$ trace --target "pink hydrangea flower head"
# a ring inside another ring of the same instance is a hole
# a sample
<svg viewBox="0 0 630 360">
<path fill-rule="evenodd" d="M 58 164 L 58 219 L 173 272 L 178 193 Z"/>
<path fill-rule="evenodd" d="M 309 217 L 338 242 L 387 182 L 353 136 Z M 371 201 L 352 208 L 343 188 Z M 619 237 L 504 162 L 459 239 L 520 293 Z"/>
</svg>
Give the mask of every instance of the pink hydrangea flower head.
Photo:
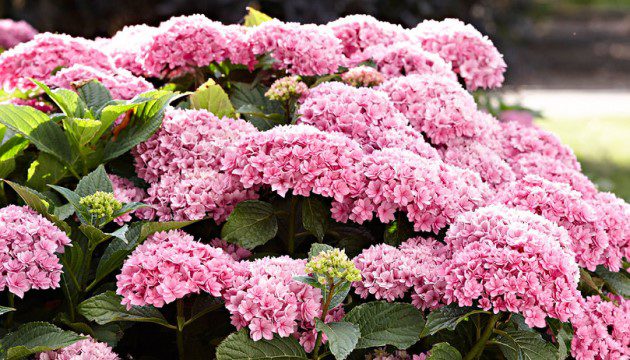
<svg viewBox="0 0 630 360">
<path fill-rule="evenodd" d="M 288 76 L 276 80 L 265 94 L 268 99 L 286 102 L 292 99 L 298 99 L 307 94 L 309 90 L 307 85 L 300 80 L 299 76 Z"/>
<path fill-rule="evenodd" d="M 290 74 L 307 76 L 331 74 L 336 73 L 338 69 L 344 62 L 341 44 L 332 31 L 328 27 L 312 24 L 284 23 L 277 20 L 273 20 L 262 23 L 251 31 L 249 40 L 254 54 L 259 55 L 268 54 L 275 60 L 274 68 L 285 70 Z"/>
<path fill-rule="evenodd" d="M 193 293 L 206 292 L 216 297 L 221 297 L 239 279 L 246 274 L 245 268 L 228 254 L 217 248 L 195 241 L 193 237 L 180 230 L 173 230 L 166 232 L 159 232 L 152 235 L 129 256 L 123 265 L 121 272 L 117 277 L 117 293 L 123 297 L 122 302 L 129 309 L 133 306 L 140 306 L 151 305 L 158 308 Z"/>
<path fill-rule="evenodd" d="M 133 74 L 137 76 L 145 75 L 141 59 L 144 50 L 151 42 L 154 36 L 157 32 L 158 28 L 144 25 L 140 25 L 126 26 L 115 34 L 112 38 L 103 40 L 103 51 L 109 55 L 113 61 L 116 67 L 128 70 Z"/>
<path fill-rule="evenodd" d="M 391 45 L 397 42 L 409 39 L 407 32 L 400 26 L 385 22 L 380 21 L 369 15 L 350 15 L 328 23 L 326 26 L 330 28 L 338 39 L 340 39 L 343 47 L 343 53 L 349 60 L 350 66 L 355 66 L 361 62 L 366 60 L 370 57 L 363 53 L 368 47 L 376 45 Z"/>
<path fill-rule="evenodd" d="M 457 215 L 484 205 L 489 198 L 489 188 L 476 173 L 448 165 L 437 159 L 428 159 L 402 149 L 383 149 L 365 156 L 363 160 L 363 173 L 367 181 L 364 193 L 359 197 L 355 197 L 347 209 L 336 209 L 333 205 L 333 213 L 346 213 L 349 219 L 359 223 L 371 219 L 375 211 L 379 220 L 386 223 L 394 220 L 395 211 L 403 211 L 414 225 L 415 231 L 438 231 L 454 220 Z"/>
<path fill-rule="evenodd" d="M 408 267 L 409 264 L 403 258 L 400 250 L 392 246 L 385 244 L 378 244 L 362 251 L 354 260 L 355 265 L 361 272 L 362 280 L 358 282 L 353 283 L 356 293 L 362 298 L 366 298 L 371 294 L 377 299 L 384 299 L 390 301 L 403 297 L 412 285 L 412 269 Z"/>
<path fill-rule="evenodd" d="M 252 255 L 251 251 L 236 244 L 230 243 L 224 240 L 219 238 L 215 238 L 210 241 L 210 245 L 216 248 L 219 248 L 231 256 L 234 260 L 239 261 L 248 258 Z"/>
<path fill-rule="evenodd" d="M 597 265 L 603 264 L 617 271 L 621 264 L 621 256 L 620 249 L 610 246 L 609 236 L 599 213 L 582 198 L 581 194 L 566 184 L 552 182 L 534 175 L 527 175 L 521 180 L 511 183 L 499 191 L 495 201 L 498 203 L 524 210 L 540 215 L 566 229 L 572 239 L 571 248 L 577 256 L 576 260 L 578 264 L 594 271 Z"/>
<path fill-rule="evenodd" d="M 517 122 L 524 126 L 529 126 L 533 125 L 534 116 L 530 111 L 522 110 L 507 110 L 501 112 L 498 117 L 500 121 L 505 122 L 511 122 L 509 121 Z"/>
<path fill-rule="evenodd" d="M 408 240 L 400 245 L 402 257 L 412 271 L 412 304 L 423 310 L 430 309 L 434 309 L 445 305 L 444 297 L 446 284 L 440 269 L 445 266 L 446 259 L 448 258 L 446 248 L 443 244 L 432 238 L 427 238 L 417 237 Z"/>
<path fill-rule="evenodd" d="M 0 48 L 9 49 L 20 43 L 30 41 L 38 32 L 31 25 L 24 21 L 16 21 L 9 19 L 0 19 Z"/>
<path fill-rule="evenodd" d="M 433 144 L 445 144 L 458 138 L 468 138 L 478 135 L 481 126 L 476 122 L 479 117 L 475 116 L 478 111 L 473 97 L 454 80 L 448 77 L 433 75 L 409 75 L 389 79 L 378 88 L 387 93 L 397 109 L 403 113 L 415 129 L 424 133 Z"/>
<path fill-rule="evenodd" d="M 62 67 L 67 67 L 77 64 L 85 64 L 98 69 L 111 70 L 112 66 L 107 55 L 98 49 L 92 41 L 80 38 L 74 38 L 68 35 L 45 33 L 37 35 L 30 41 L 18 45 L 0 55 L 0 83 L 5 90 L 10 91 L 16 89 L 25 90 L 34 89 L 38 87 L 29 79 L 45 80 L 52 76 L 52 72 Z"/>
<path fill-rule="evenodd" d="M 441 58 L 438 54 L 426 51 L 418 47 L 417 44 L 410 42 L 399 42 L 389 45 L 380 45 L 372 46 L 364 51 L 376 64 L 378 69 L 385 77 L 389 78 L 413 74 L 442 76 L 457 81 L 457 76 L 453 70 L 450 63 Z"/>
<path fill-rule="evenodd" d="M 103 84 L 110 92 L 113 99 L 129 100 L 140 94 L 154 89 L 152 84 L 140 77 L 136 77 L 129 71 L 122 69 L 118 69 L 106 71 L 85 65 L 78 64 L 67 68 L 62 69 L 46 81 L 47 85 L 61 88 L 72 89 L 77 85 L 90 80 L 97 80 Z"/>
<path fill-rule="evenodd" d="M 609 267 L 612 271 L 617 271 L 621 258 L 630 259 L 630 204 L 610 193 L 601 192 L 586 201 L 598 212 L 599 223 L 604 229 L 608 236 L 609 246 L 607 250 L 605 266 Z"/>
<path fill-rule="evenodd" d="M 502 56 L 488 37 L 483 35 L 470 24 L 466 24 L 456 19 L 446 19 L 442 21 L 425 20 L 412 30 L 413 35 L 419 40 L 423 49 L 439 54 L 445 60 L 452 63 L 454 69 L 464 80 L 468 89 L 473 90 L 480 88 L 493 88 L 500 87 L 504 80 L 504 73 L 507 66 Z"/>
<path fill-rule="evenodd" d="M 120 360 L 120 357 L 113 351 L 111 347 L 104 343 L 96 341 L 92 338 L 88 337 L 64 348 L 54 351 L 50 351 L 38 354 L 37 357 L 38 360 Z"/>
<path fill-rule="evenodd" d="M 385 79 L 383 75 L 376 69 L 372 67 L 363 65 L 361 66 L 353 67 L 341 75 L 342 81 L 345 83 L 355 87 L 371 87 L 380 85 Z"/>
<path fill-rule="evenodd" d="M 470 306 L 474 304 L 486 310 L 505 311 L 522 314 L 530 327 L 546 327 L 545 317 L 552 317 L 565 322 L 579 311 L 578 300 L 582 297 L 577 289 L 580 269 L 573 259 L 575 255 L 568 247 L 570 241 L 565 230 L 540 216 L 528 212 L 500 206 L 489 206 L 461 215 L 448 230 L 445 240 L 451 255 L 442 271 L 446 283 L 445 298 L 449 303 L 454 302 L 461 306 Z"/>
<path fill-rule="evenodd" d="M 323 131 L 334 131 L 342 133 L 361 144 L 364 150 L 369 153 L 376 149 L 388 147 L 404 147 L 411 146 L 414 141 L 418 151 L 431 157 L 435 157 L 436 153 L 424 140 L 421 134 L 408 127 L 408 121 L 393 105 L 386 94 L 380 91 L 368 88 L 357 88 L 338 82 L 331 82 L 321 84 L 311 90 L 309 95 L 305 97 L 298 111 L 301 116 L 298 119 L 298 123 L 312 125 Z M 405 141 L 407 136 L 413 136 L 413 140 Z"/>
<path fill-rule="evenodd" d="M 226 25 L 223 30 L 228 43 L 227 44 L 227 59 L 233 64 L 238 64 L 247 66 L 251 71 L 257 63 L 256 57 L 253 52 L 249 38 L 252 31 L 252 28 L 239 25 Z"/>
<path fill-rule="evenodd" d="M 0 209 L 0 291 L 8 287 L 8 291 L 22 298 L 26 292 L 32 289 L 49 289 L 59 287 L 60 278 L 62 271 L 62 267 L 56 254 L 64 252 L 64 247 L 70 245 L 71 241 L 66 234 L 45 218 L 28 207 L 10 205 Z"/>
<path fill-rule="evenodd" d="M 109 173 L 109 178 L 112 183 L 114 192 L 114 197 L 122 203 L 141 202 L 146 196 L 146 192 L 142 189 L 135 186 L 130 180 Z M 121 225 L 127 222 L 131 221 L 131 212 L 118 217 L 114 220 L 117 224 Z"/>
<path fill-rule="evenodd" d="M 55 107 L 49 103 L 39 99 L 40 98 L 33 98 L 25 99 L 13 97 L 0 103 L 3 104 L 11 104 L 19 106 L 28 106 L 45 113 L 52 113 L 55 109 Z"/>
<path fill-rule="evenodd" d="M 617 303 L 604 301 L 598 296 L 592 296 L 580 301 L 581 311 L 570 320 L 574 330 L 571 345 L 571 355 L 579 360 L 630 359 L 630 301 L 621 298 Z"/>
<path fill-rule="evenodd" d="M 225 60 L 229 55 L 227 48 L 231 42 L 226 35 L 225 26 L 219 22 L 213 21 L 202 15 L 195 15 L 174 17 L 160 24 L 160 25 L 151 38 L 143 47 L 139 56 L 144 69 L 148 75 L 161 78 L 177 76 L 196 67 L 202 67 Z"/>
<path fill-rule="evenodd" d="M 480 174 L 481 179 L 493 186 L 497 186 L 501 184 L 515 180 L 515 175 L 508 163 L 501 158 L 501 156 L 491 149 L 477 142 L 470 141 L 463 143 L 450 145 L 442 151 L 442 159 L 448 164 L 463 168 L 469 169 Z"/>
<path fill-rule="evenodd" d="M 294 195 L 307 196 L 311 193 L 333 198 L 337 203 L 361 193 L 364 185 L 359 166 L 363 153 L 359 144 L 339 133 L 321 131 L 309 125 L 292 125 L 278 126 L 264 132 L 250 134 L 241 138 L 237 145 L 237 150 L 228 154 L 224 159 L 223 168 L 230 173 L 239 177 L 246 189 L 266 184 L 283 197 L 290 189 Z"/>
<path fill-rule="evenodd" d="M 282 257 L 259 259 L 248 263 L 249 274 L 245 277 L 241 278 L 242 282 L 236 285 L 224 295 L 226 307 L 231 314 L 232 324 L 238 328 L 249 327 L 251 338 L 256 341 L 262 339 L 271 340 L 275 333 L 281 337 L 296 336 L 307 351 L 311 351 L 315 340 L 312 336 L 314 331 L 315 319 L 320 317 L 322 312 L 321 304 L 322 300 L 321 290 L 293 279 L 293 277 L 306 275 L 305 270 L 306 260 L 296 260 L 283 255 Z M 344 315 L 341 308 L 332 309 L 327 315 L 326 322 L 338 320 Z"/>
</svg>

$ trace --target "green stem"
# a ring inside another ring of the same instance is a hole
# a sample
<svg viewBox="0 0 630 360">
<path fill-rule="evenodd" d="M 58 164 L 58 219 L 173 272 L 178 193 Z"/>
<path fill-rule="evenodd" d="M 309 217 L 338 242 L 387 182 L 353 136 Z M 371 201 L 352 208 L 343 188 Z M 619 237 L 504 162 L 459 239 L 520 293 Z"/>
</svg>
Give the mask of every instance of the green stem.
<svg viewBox="0 0 630 360">
<path fill-rule="evenodd" d="M 223 303 L 217 303 L 219 304 L 214 304 L 197 313 L 194 315 L 189 319 L 185 321 L 184 326 L 184 327 L 197 320 L 198 319 L 211 312 L 222 307 Z"/>
<path fill-rule="evenodd" d="M 290 209 L 288 223 L 288 251 L 290 255 L 293 255 L 295 250 L 295 245 L 296 223 L 295 225 L 296 219 L 296 211 L 299 198 L 295 195 L 291 195 Z"/>
<path fill-rule="evenodd" d="M 7 319 L 5 325 L 8 330 L 12 327 L 13 323 L 14 316 L 14 312 L 9 312 L 7 315 Z M 8 306 L 11 308 L 15 308 L 15 296 L 12 292 L 8 292 Z"/>
<path fill-rule="evenodd" d="M 483 332 L 480 337 L 475 344 L 462 360 L 470 360 L 477 359 L 482 353 L 489 339 L 493 332 L 495 326 L 501 315 L 501 313 L 497 314 L 493 314 L 489 320 Z"/>
<path fill-rule="evenodd" d="M 329 279 L 331 286 L 329 290 L 325 301 L 322 307 L 322 314 L 320 318 L 321 322 L 325 322 L 325 319 L 328 312 L 328 309 L 332 300 L 336 284 L 335 285 L 333 279 Z M 323 332 L 319 331 L 316 339 L 315 346 L 313 352 L 313 360 L 319 360 L 319 351 L 321 346 L 322 340 L 322 333 Z"/>
<path fill-rule="evenodd" d="M 183 330 L 186 323 L 184 312 L 184 304 L 183 299 L 178 299 L 177 302 L 177 343 L 179 358 L 181 360 L 185 360 Z"/>
</svg>

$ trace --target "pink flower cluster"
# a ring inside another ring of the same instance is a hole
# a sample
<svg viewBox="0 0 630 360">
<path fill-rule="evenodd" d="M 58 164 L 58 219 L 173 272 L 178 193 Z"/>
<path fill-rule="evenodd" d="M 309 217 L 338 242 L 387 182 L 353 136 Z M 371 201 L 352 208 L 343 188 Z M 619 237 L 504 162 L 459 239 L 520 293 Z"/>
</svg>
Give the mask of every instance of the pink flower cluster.
<svg viewBox="0 0 630 360">
<path fill-rule="evenodd" d="M 379 71 L 388 78 L 414 74 L 423 75 L 431 75 L 449 78 L 457 82 L 457 76 L 453 71 L 450 63 L 441 58 L 438 54 L 426 51 L 420 48 L 412 42 L 397 42 L 391 45 L 378 45 L 370 47 L 365 51 L 376 64 Z"/>
<path fill-rule="evenodd" d="M 381 84 L 385 79 L 383 74 L 379 73 L 377 69 L 369 66 L 360 66 L 351 68 L 340 76 L 343 82 L 352 86 L 359 87 L 363 86 L 368 87 L 377 86 Z"/>
<path fill-rule="evenodd" d="M 365 156 L 362 163 L 363 173 L 367 181 L 364 192 L 361 197 L 355 197 L 353 203 L 333 204 L 333 213 L 348 214 L 349 219 L 359 223 L 371 219 L 375 211 L 380 221 L 385 223 L 394 220 L 395 211 L 403 211 L 407 213 L 407 217 L 414 225 L 415 231 L 438 231 L 452 221 L 457 215 L 484 205 L 489 197 L 489 189 L 476 173 L 448 165 L 438 160 L 424 158 L 411 152 L 399 149 L 384 149 Z M 337 216 L 343 220 L 348 217 Z"/>
<path fill-rule="evenodd" d="M 445 144 L 457 138 L 472 137 L 480 133 L 482 124 L 477 121 L 477 107 L 473 98 L 457 81 L 447 77 L 434 75 L 411 75 L 389 79 L 378 88 L 387 93 L 397 109 L 404 114 L 415 129 L 424 133 L 433 144 Z"/>
<path fill-rule="evenodd" d="M 16 21 L 8 19 L 0 19 L 0 48 L 5 49 L 9 49 L 17 45 L 17 44 L 31 40 L 38 32 L 31 25 L 24 21 Z"/>
<path fill-rule="evenodd" d="M 103 44 L 103 51 L 109 55 L 115 65 L 120 68 L 125 69 L 137 76 L 145 74 L 140 56 L 144 48 L 148 47 L 157 31 L 157 28 L 146 25 L 125 26 L 121 31 L 119 31 L 110 39 L 98 39 L 99 44 Z"/>
<path fill-rule="evenodd" d="M 335 36 L 332 30 L 324 26 L 309 24 L 303 25 L 296 23 L 284 23 L 273 19 L 256 27 L 252 32 L 249 39 L 253 53 L 257 55 L 268 54 L 275 60 L 274 66 L 279 69 L 283 69 L 291 74 L 308 76 L 332 74 L 337 72 L 339 66 L 344 64 L 344 60 L 341 43 Z"/>
<path fill-rule="evenodd" d="M 235 261 L 239 261 L 250 257 L 252 254 L 250 251 L 236 244 L 230 243 L 224 240 L 219 238 L 214 239 L 209 242 L 211 246 L 222 249 L 225 253 L 229 254 Z"/>
<path fill-rule="evenodd" d="M 308 352 L 313 350 L 316 334 L 314 330 L 315 318 L 319 318 L 322 314 L 321 302 L 322 298 L 321 290 L 297 281 L 292 277 L 306 275 L 305 270 L 306 260 L 297 260 L 284 256 L 273 258 L 264 258 L 248 263 L 248 275 L 242 278 L 242 282 L 236 285 L 224 295 L 226 307 L 231 313 L 232 324 L 238 328 L 249 327 L 251 338 L 256 341 L 262 339 L 271 340 L 276 333 L 281 337 L 296 336 Z M 339 321 L 343 315 L 343 308 L 334 308 L 327 314 L 326 321 Z"/>
<path fill-rule="evenodd" d="M 502 56 L 494 46 L 491 40 L 484 36 L 470 24 L 466 24 L 456 19 L 448 19 L 441 21 L 425 20 L 412 30 L 413 36 L 420 42 L 423 49 L 437 53 L 447 61 L 451 62 L 455 71 L 463 78 L 469 90 L 475 90 L 479 88 L 487 88 L 500 87 L 504 79 L 503 75 L 507 66 Z"/>
<path fill-rule="evenodd" d="M 531 213 L 499 206 L 491 206 L 461 215 L 450 227 L 445 238 L 450 256 L 443 268 L 445 284 L 445 299 L 449 302 L 455 302 L 460 306 L 471 306 L 475 303 L 484 310 L 505 311 L 522 314 L 530 327 L 546 327 L 545 317 L 550 317 L 566 321 L 579 312 L 579 300 L 581 296 L 577 290 L 579 268 L 573 259 L 574 255 L 568 246 L 570 242 L 566 231 L 547 220 Z"/>
<path fill-rule="evenodd" d="M 115 198 L 122 203 L 141 202 L 146 196 L 146 192 L 142 189 L 135 186 L 130 180 L 114 175 L 110 174 L 109 178 L 112 183 Z M 121 225 L 127 222 L 131 221 L 131 212 L 118 217 L 114 220 L 117 224 Z"/>
<path fill-rule="evenodd" d="M 135 76 L 128 71 L 123 69 L 105 70 L 95 68 L 80 64 L 59 70 L 56 74 L 45 81 L 50 86 L 69 89 L 73 89 L 75 84 L 79 84 L 84 81 L 97 80 L 103 84 L 110 92 L 113 99 L 129 100 L 137 95 L 154 89 L 153 85 L 142 78 Z"/>
<path fill-rule="evenodd" d="M 11 205 L 0 209 L 0 290 L 7 288 L 12 293 L 22 298 L 26 292 L 32 289 L 47 289 L 59 287 L 60 278 L 62 271 L 62 267 L 56 254 L 64 252 L 64 247 L 70 245 L 71 241 L 66 234 L 49 221 L 31 209 L 25 206 L 21 207 Z"/>
<path fill-rule="evenodd" d="M 604 301 L 598 296 L 592 296 L 580 301 L 581 309 L 571 320 L 573 328 L 573 336 L 571 344 L 571 354 L 578 360 L 621 360 L 630 358 L 630 301 L 620 298 L 617 303 Z"/>
<path fill-rule="evenodd" d="M 160 130 L 144 143 L 138 145 L 133 151 L 138 175 L 149 183 L 148 196 L 144 202 L 153 206 L 153 211 L 142 211 L 149 217 L 157 216 L 161 220 L 197 220 L 209 215 L 219 222 L 224 220 L 238 202 L 256 197 L 253 191 L 244 189 L 237 176 L 220 171 L 222 159 L 231 153 L 235 142 L 243 136 L 258 132 L 253 126 L 245 121 L 227 118 L 220 119 L 206 110 L 187 110 L 167 109 Z"/>
<path fill-rule="evenodd" d="M 427 354 L 411 355 L 406 351 L 402 350 L 397 350 L 392 353 L 388 353 L 385 348 L 379 348 L 370 353 L 365 356 L 365 360 L 427 360 Z"/>
<path fill-rule="evenodd" d="M 98 342 L 89 336 L 87 339 L 79 341 L 62 349 L 41 353 L 37 355 L 37 360 L 120 360 L 120 358 L 117 354 L 113 352 L 112 348 L 105 343 Z"/>
<path fill-rule="evenodd" d="M 47 102 L 43 101 L 38 98 L 31 98 L 25 99 L 14 97 L 0 103 L 1 104 L 12 104 L 20 106 L 28 106 L 45 113 L 50 113 L 55 109 L 52 105 Z"/>
<path fill-rule="evenodd" d="M 33 40 L 18 45 L 0 55 L 0 83 L 6 91 L 35 89 L 36 85 L 29 79 L 46 80 L 51 76 L 53 71 L 61 67 L 67 67 L 77 64 L 85 64 L 98 69 L 109 70 L 113 69 L 109 57 L 98 49 L 92 41 L 59 34 L 43 33 L 35 36 Z"/>
<path fill-rule="evenodd" d="M 122 302 L 129 309 L 133 306 L 140 306 L 151 305 L 159 308 L 165 305 L 192 293 L 206 292 L 216 297 L 222 296 L 241 277 L 246 275 L 245 269 L 228 254 L 219 249 L 195 241 L 193 237 L 180 230 L 174 230 L 166 232 L 159 232 L 152 235 L 142 244 L 136 248 L 123 265 L 121 272 L 117 277 L 117 293 L 123 297 Z"/>
<path fill-rule="evenodd" d="M 411 132 L 416 146 L 421 155 L 433 158 L 437 157 L 437 153 L 430 145 L 423 141 L 422 135 L 409 128 L 407 119 L 393 106 L 386 94 L 380 91 L 368 88 L 357 88 L 338 82 L 328 82 L 313 88 L 303 101 L 298 112 L 302 116 L 298 117 L 298 123 L 312 125 L 323 131 L 330 132 L 340 132 L 361 144 L 364 150 L 369 153 L 376 149 L 381 149 L 387 147 L 398 147 L 401 143 L 400 133 Z M 392 136 L 386 136 L 385 133 L 392 133 Z"/>
<path fill-rule="evenodd" d="M 442 158 L 445 163 L 459 167 L 472 170 L 478 173 L 484 181 L 493 186 L 497 186 L 504 183 L 510 182 L 515 180 L 515 175 L 509 164 L 500 157 L 496 152 L 480 143 L 474 142 L 461 143 L 463 144 L 451 145 L 442 151 Z"/>
</svg>

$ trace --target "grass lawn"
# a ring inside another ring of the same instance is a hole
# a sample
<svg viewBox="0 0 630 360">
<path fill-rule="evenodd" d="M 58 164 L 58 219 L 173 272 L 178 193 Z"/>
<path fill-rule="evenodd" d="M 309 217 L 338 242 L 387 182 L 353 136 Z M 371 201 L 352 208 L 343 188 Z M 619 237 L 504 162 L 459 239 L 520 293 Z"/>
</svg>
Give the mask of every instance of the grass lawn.
<svg viewBox="0 0 630 360">
<path fill-rule="evenodd" d="M 598 185 L 601 190 L 610 191 L 630 202 L 630 118 L 609 116 L 597 118 L 560 118 L 556 117 L 538 120 L 539 125 L 555 133 L 568 145 L 573 149 L 581 163 L 585 174 Z"/>
</svg>

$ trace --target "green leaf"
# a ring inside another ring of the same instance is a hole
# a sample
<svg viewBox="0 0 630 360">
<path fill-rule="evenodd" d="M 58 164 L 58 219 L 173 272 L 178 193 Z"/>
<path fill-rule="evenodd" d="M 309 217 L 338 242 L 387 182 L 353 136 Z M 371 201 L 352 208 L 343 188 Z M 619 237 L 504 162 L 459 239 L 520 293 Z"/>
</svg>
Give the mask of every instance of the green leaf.
<svg viewBox="0 0 630 360">
<path fill-rule="evenodd" d="M 153 99 L 136 107 L 128 125 L 113 139 L 105 145 L 103 161 L 108 161 L 117 157 L 125 153 L 141 142 L 145 141 L 161 126 L 165 108 L 173 101 L 182 95 L 169 92 L 159 91 L 155 91 L 140 96 L 151 96 Z"/>
<path fill-rule="evenodd" d="M 43 195 L 32 189 L 7 180 L 4 180 L 20 197 L 28 206 L 52 222 L 67 234 L 71 234 L 71 229 L 69 225 L 57 217 L 49 212 L 49 202 Z"/>
<path fill-rule="evenodd" d="M 449 305 L 435 310 L 429 313 L 427 317 L 425 326 L 421 333 L 421 337 L 434 334 L 442 330 L 448 329 L 449 330 L 454 330 L 460 322 L 467 320 L 471 315 L 481 313 L 487 313 L 487 311 L 470 307 L 458 307 L 453 305 Z"/>
<path fill-rule="evenodd" d="M 313 243 L 309 251 L 308 256 L 309 261 L 318 255 L 323 252 L 334 250 L 334 247 L 331 246 L 326 244 L 320 243 Z"/>
<path fill-rule="evenodd" d="M 316 237 L 321 241 L 324 239 L 329 219 L 331 215 L 329 210 L 322 201 L 314 197 L 307 197 L 302 199 L 302 220 L 304 228 Z"/>
<path fill-rule="evenodd" d="M 293 276 L 293 280 L 309 285 L 316 288 L 323 289 L 325 285 L 323 285 L 317 281 L 314 277 L 306 275 L 307 276 Z"/>
<path fill-rule="evenodd" d="M 442 343 L 438 343 L 433 346 L 427 359 L 428 360 L 461 360 L 462 357 L 458 350 L 453 347 L 447 343 L 443 342 Z"/>
<path fill-rule="evenodd" d="M 235 110 L 227 94 L 220 85 L 216 84 L 214 80 L 210 79 L 198 88 L 195 92 L 190 95 L 190 102 L 193 109 L 204 109 L 214 114 L 220 118 L 225 117 L 235 117 Z"/>
<path fill-rule="evenodd" d="M 233 105 L 242 116 L 260 130 L 267 130 L 283 122 L 285 115 L 281 102 L 271 100 L 265 97 L 265 92 L 269 89 L 264 86 L 259 84 L 254 86 L 244 83 L 233 83 L 230 99 Z"/>
<path fill-rule="evenodd" d="M 507 360 L 558 360 L 557 349 L 551 343 L 544 341 L 539 333 L 512 329 L 507 329 L 499 335 L 493 340 L 498 346 Z"/>
<path fill-rule="evenodd" d="M 26 184 L 30 187 L 41 191 L 45 190 L 47 184 L 56 184 L 68 175 L 68 172 L 65 166 L 54 157 L 51 155 L 43 152 L 38 155 L 37 159 L 32 162 L 27 172 L 27 180 Z"/>
<path fill-rule="evenodd" d="M 62 161 L 70 162 L 71 156 L 71 150 L 70 145 L 62 129 L 45 114 L 31 107 L 25 106 L 9 105 L 0 105 L 0 122 L 13 131 L 22 135 L 37 147 L 41 151 L 46 152 L 53 155 Z"/>
<path fill-rule="evenodd" d="M 45 84 L 36 80 L 31 80 L 37 85 L 53 100 L 66 116 L 82 118 L 88 114 L 87 104 L 80 98 L 78 94 L 73 91 L 66 89 L 58 89 L 52 90 Z"/>
<path fill-rule="evenodd" d="M 384 243 L 389 244 L 387 245 L 397 246 L 408 239 L 413 236 L 413 225 L 403 216 L 397 216 L 398 219 L 387 225 L 384 234 Z"/>
<path fill-rule="evenodd" d="M 142 242 L 149 236 L 154 233 L 159 232 L 173 230 L 182 228 L 197 222 L 199 220 L 193 220 L 191 221 L 177 221 L 155 222 L 145 222 L 141 223 L 138 242 Z"/>
<path fill-rule="evenodd" d="M 113 322 L 125 321 L 136 322 L 146 322 L 169 326 L 171 326 L 156 308 L 149 306 L 144 307 L 134 306 L 128 311 L 125 306 L 121 304 L 121 297 L 112 291 L 107 291 L 84 301 L 79 304 L 78 309 L 79 313 L 89 320 L 94 321 L 101 325 L 107 324 Z"/>
<path fill-rule="evenodd" d="M 307 359 L 307 355 L 302 347 L 295 338 L 291 337 L 281 338 L 277 336 L 272 340 L 265 340 L 253 341 L 249 336 L 245 328 L 230 335 L 216 348 L 216 360 L 261 360 L 265 359 L 286 360 L 302 360 Z"/>
<path fill-rule="evenodd" d="M 99 244 L 109 239 L 111 235 L 106 233 L 95 227 L 89 224 L 80 224 L 79 228 L 83 234 L 87 237 L 91 249 L 95 249 Z"/>
<path fill-rule="evenodd" d="M 91 195 L 99 191 L 110 193 L 113 193 L 113 186 L 102 164 L 99 167 L 81 179 L 76 187 L 75 192 L 80 198 Z"/>
<path fill-rule="evenodd" d="M 630 297 L 630 278 L 626 272 L 612 272 L 600 265 L 596 270 L 596 274 L 603 279 L 608 287 L 614 292 L 624 297 Z"/>
<path fill-rule="evenodd" d="M 102 124 L 100 120 L 75 118 L 67 117 L 62 120 L 66 132 L 75 143 L 80 147 L 82 147 L 91 141 L 95 136 L 100 128 Z"/>
<path fill-rule="evenodd" d="M 86 207 L 80 204 L 81 197 L 77 194 L 71 190 L 60 186 L 52 185 L 47 185 L 58 192 L 74 207 L 76 214 L 81 222 L 85 224 L 91 224 L 91 215 Z"/>
<path fill-rule="evenodd" d="M 70 345 L 85 338 L 73 332 L 69 331 L 65 331 L 49 323 L 41 322 L 32 322 L 20 326 L 17 330 L 6 335 L 2 340 L 3 348 L 7 349 L 7 360 L 20 359 L 40 352 L 56 350 Z"/>
<path fill-rule="evenodd" d="M 339 322 L 323 323 L 320 319 L 316 319 L 316 331 L 322 331 L 327 337 L 330 350 L 337 360 L 344 360 L 355 348 L 361 335 L 358 325 L 348 322 Z"/>
<path fill-rule="evenodd" d="M 6 177 L 12 173 L 15 169 L 16 164 L 15 159 L 18 156 L 27 148 L 29 144 L 28 140 L 19 135 L 15 135 L 10 138 L 6 141 L 0 145 L 0 178 Z M 0 143 L 2 140 L 4 135 L 0 133 Z M 3 125 L 2 129 L 6 129 Z"/>
<path fill-rule="evenodd" d="M 91 80 L 82 84 L 77 88 L 77 92 L 79 96 L 96 117 L 104 107 L 107 104 L 113 100 L 110 91 L 102 84 L 96 80 Z"/>
<path fill-rule="evenodd" d="M 238 204 L 228 218 L 227 222 L 223 226 L 221 234 L 223 239 L 237 244 L 248 249 L 252 249 L 265 243 L 276 235 L 278 228 L 277 219 L 271 204 L 265 202 L 254 200 L 248 200 Z"/>
<path fill-rule="evenodd" d="M 0 306 L 0 315 L 2 315 L 9 312 L 16 311 L 16 309 L 11 307 Z"/>
<path fill-rule="evenodd" d="M 123 204 L 122 208 L 114 213 L 111 218 L 116 218 L 127 213 L 134 211 L 138 209 L 148 207 L 148 205 L 143 203 L 137 202 L 130 202 L 132 203 L 127 203 Z"/>
<path fill-rule="evenodd" d="M 273 19 L 271 17 L 251 7 L 247 7 L 248 13 L 244 18 L 244 26 L 248 27 L 252 27 L 257 26 L 263 23 L 264 22 L 270 21 Z"/>
<path fill-rule="evenodd" d="M 329 308 L 333 308 L 337 306 L 343 302 L 346 298 L 351 288 L 351 283 L 349 282 L 345 282 L 335 289 Z"/>
<path fill-rule="evenodd" d="M 346 315 L 345 320 L 358 325 L 361 333 L 361 337 L 357 345 L 358 349 L 391 345 L 401 349 L 405 349 L 416 343 L 419 339 L 419 334 L 424 324 L 421 312 L 411 304 L 403 303 L 390 303 L 382 301 L 376 301 L 363 304 L 354 308 Z"/>
</svg>

